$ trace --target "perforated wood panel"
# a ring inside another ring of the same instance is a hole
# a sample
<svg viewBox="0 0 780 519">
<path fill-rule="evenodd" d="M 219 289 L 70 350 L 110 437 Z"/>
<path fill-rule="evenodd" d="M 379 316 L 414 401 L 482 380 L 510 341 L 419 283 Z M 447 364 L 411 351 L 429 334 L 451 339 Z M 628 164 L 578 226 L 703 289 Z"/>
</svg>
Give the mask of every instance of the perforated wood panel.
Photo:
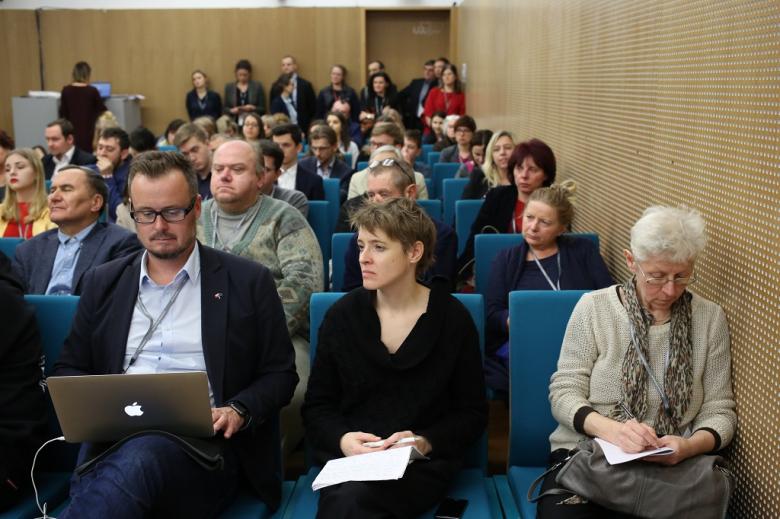
<svg viewBox="0 0 780 519">
<path fill-rule="evenodd" d="M 780 4 L 775 0 L 733 1 L 689 0 L 538 0 L 488 1 L 466 0 L 459 9 L 460 58 L 469 64 L 468 107 L 481 126 L 514 130 L 520 138 L 539 137 L 550 144 L 558 156 L 560 179 L 575 178 L 579 186 L 575 230 L 599 232 L 604 255 L 617 279 L 626 277 L 621 251 L 627 246 L 630 226 L 647 206 L 654 204 L 685 204 L 699 209 L 706 216 L 710 237 L 708 248 L 697 264 L 698 293 L 721 304 L 728 314 L 732 336 L 733 378 L 739 413 L 738 436 L 727 454 L 736 469 L 739 485 L 730 510 L 735 517 L 780 517 L 780 276 Z"/>
</svg>

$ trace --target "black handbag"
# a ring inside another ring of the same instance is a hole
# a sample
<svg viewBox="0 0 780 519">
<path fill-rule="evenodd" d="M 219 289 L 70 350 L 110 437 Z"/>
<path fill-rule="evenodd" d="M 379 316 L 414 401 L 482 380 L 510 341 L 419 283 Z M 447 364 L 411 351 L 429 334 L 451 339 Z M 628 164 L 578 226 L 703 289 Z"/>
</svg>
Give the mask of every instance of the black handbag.
<svg viewBox="0 0 780 519">
<path fill-rule="evenodd" d="M 735 486 L 735 480 L 722 457 L 717 455 L 700 455 L 689 458 L 673 466 L 667 466 L 640 460 L 614 465 L 608 463 L 600 446 L 593 440 L 581 442 L 565 460 L 553 466 L 533 482 L 528 492 L 528 500 L 535 503 L 542 497 L 550 495 L 577 495 L 608 509 L 644 518 L 725 518 L 730 498 Z M 561 488 L 551 489 L 533 498 L 533 493 L 544 477 L 563 465 L 555 480 Z"/>
</svg>

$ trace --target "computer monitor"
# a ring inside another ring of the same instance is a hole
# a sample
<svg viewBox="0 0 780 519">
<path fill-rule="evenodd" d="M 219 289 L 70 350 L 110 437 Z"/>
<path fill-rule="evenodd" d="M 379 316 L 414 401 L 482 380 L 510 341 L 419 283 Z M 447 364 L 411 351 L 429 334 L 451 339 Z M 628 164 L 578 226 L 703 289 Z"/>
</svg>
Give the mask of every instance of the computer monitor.
<svg viewBox="0 0 780 519">
<path fill-rule="evenodd" d="M 111 97 L 111 83 L 109 82 L 97 81 L 90 84 L 97 89 L 103 99 Z"/>
</svg>

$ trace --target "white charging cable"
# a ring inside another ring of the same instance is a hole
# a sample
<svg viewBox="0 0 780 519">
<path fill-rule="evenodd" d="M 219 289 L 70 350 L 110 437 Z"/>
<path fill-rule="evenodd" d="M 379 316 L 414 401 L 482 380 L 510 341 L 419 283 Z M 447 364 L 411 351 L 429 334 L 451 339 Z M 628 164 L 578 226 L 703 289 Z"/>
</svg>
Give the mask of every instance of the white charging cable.
<svg viewBox="0 0 780 519">
<path fill-rule="evenodd" d="M 47 505 L 46 501 L 41 507 L 34 477 L 34 470 L 38 455 L 48 444 L 57 441 L 65 441 L 64 436 L 53 438 L 45 442 L 36 452 L 33 459 L 30 475 L 35 496 L 36 504 L 39 510 L 42 515 L 34 519 L 55 519 L 57 518 L 47 515 L 46 511 Z"/>
</svg>

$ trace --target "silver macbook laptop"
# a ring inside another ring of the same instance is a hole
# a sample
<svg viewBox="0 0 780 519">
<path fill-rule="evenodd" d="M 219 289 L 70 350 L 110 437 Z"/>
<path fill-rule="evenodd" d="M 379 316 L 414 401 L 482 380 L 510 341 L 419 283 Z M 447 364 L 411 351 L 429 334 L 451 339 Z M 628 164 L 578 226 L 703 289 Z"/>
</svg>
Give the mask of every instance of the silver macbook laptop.
<svg viewBox="0 0 780 519">
<path fill-rule="evenodd" d="M 97 442 L 117 441 L 128 435 L 144 430 L 155 429 L 185 436 L 204 438 L 214 436 L 209 397 L 207 376 L 205 372 L 187 372 L 183 373 L 95 375 L 82 376 L 48 377 L 47 383 L 58 419 L 66 441 L 75 443 L 84 441 Z"/>
</svg>

